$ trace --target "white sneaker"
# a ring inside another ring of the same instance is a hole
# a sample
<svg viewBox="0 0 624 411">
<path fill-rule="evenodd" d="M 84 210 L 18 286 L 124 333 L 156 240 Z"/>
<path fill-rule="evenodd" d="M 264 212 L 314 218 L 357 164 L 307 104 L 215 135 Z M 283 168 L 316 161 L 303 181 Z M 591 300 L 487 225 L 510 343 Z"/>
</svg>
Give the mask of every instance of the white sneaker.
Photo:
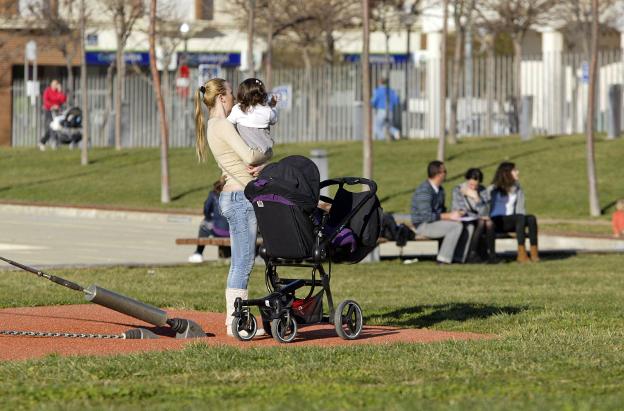
<svg viewBox="0 0 624 411">
<path fill-rule="evenodd" d="M 46 150 L 46 146 L 42 143 L 39 143 L 38 146 L 40 151 L 44 151 Z"/>
<path fill-rule="evenodd" d="M 196 253 L 195 253 L 190 256 L 189 255 L 188 261 L 191 263 L 201 263 L 203 262 L 203 258 L 202 254 Z"/>
</svg>

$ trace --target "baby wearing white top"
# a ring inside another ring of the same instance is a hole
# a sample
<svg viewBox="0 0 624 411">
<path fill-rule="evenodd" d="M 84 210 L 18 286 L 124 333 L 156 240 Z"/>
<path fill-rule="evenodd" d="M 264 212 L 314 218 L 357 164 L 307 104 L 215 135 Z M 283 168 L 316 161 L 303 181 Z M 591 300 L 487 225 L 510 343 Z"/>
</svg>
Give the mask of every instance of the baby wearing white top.
<svg viewBox="0 0 624 411">
<path fill-rule="evenodd" d="M 259 79 L 251 78 L 242 82 L 239 87 L 237 97 L 239 103 L 234 106 L 228 117 L 229 121 L 234 124 L 241 137 L 249 147 L 265 153 L 272 149 L 274 142 L 271 137 L 270 126 L 277 123 L 277 112 L 275 108 L 276 100 L 273 98 L 267 103 L 267 94 L 263 84 Z"/>
</svg>

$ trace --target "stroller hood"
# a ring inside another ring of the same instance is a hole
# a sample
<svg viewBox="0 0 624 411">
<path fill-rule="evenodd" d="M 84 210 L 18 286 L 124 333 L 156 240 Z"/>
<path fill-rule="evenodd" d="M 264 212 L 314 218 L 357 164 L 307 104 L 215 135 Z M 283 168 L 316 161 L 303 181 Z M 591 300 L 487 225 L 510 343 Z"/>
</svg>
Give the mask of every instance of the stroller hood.
<svg viewBox="0 0 624 411">
<path fill-rule="evenodd" d="M 303 156 L 296 155 L 287 157 L 275 163 L 271 163 L 264 168 L 257 179 L 248 184 L 245 189 L 245 195 L 250 201 L 259 196 L 265 194 L 274 194 L 286 198 L 301 208 L 308 214 L 313 212 L 316 208 L 319 200 L 320 186 L 320 175 L 317 166 L 309 159 Z"/>
</svg>

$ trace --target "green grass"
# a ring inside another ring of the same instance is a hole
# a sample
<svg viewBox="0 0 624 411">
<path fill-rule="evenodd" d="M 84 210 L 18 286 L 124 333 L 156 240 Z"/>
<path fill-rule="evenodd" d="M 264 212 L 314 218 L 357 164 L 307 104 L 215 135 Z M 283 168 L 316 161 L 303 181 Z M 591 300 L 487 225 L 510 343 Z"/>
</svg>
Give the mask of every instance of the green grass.
<svg viewBox="0 0 624 411">
<path fill-rule="evenodd" d="M 239 349 L 195 344 L 182 351 L 98 358 L 90 357 L 65 358 L 53 356 L 38 360 L 0 364 L 0 395 L 3 409 L 214 409 L 290 409 L 297 406 L 307 409 L 448 409 L 617 410 L 624 401 L 624 325 L 622 255 L 611 254 L 552 259 L 525 267 L 512 263 L 491 266 L 477 265 L 438 267 L 429 261 L 407 266 L 391 262 L 335 267 L 332 286 L 337 299 L 354 298 L 362 305 L 367 323 L 495 334 L 494 340 L 425 344 L 328 348 L 287 346 L 274 348 Z M 196 266 L 136 268 L 100 268 L 88 270 L 54 269 L 54 273 L 84 284 L 99 284 L 159 306 L 221 311 L 226 267 L 215 263 Z M 24 273 L 3 271 L 0 277 L 0 307 L 82 303 L 81 296 Z M 257 268 L 252 275 L 251 295 L 263 294 L 263 273 Z"/>
<path fill-rule="evenodd" d="M 205 164 L 198 164 L 193 149 L 173 149 L 170 153 L 172 202 L 168 205 L 160 205 L 160 170 L 158 149 L 129 149 L 117 152 L 112 149 L 95 149 L 90 152 L 92 164 L 87 167 L 80 166 L 80 152 L 64 150 L 40 152 L 34 149 L 0 149 L 0 200 L 83 205 L 102 205 L 138 208 L 199 210 L 209 188 L 219 174 L 214 161 L 210 160 Z M 521 171 L 521 180 L 527 194 L 527 209 L 541 218 L 559 218 L 576 219 L 589 216 L 586 175 L 585 144 L 583 136 L 537 138 L 528 142 L 522 142 L 517 138 L 466 139 L 448 149 L 449 181 L 445 184 L 449 193 L 453 186 L 463 180 L 463 174 L 468 167 L 483 168 L 488 183 L 491 179 L 496 167 L 502 160 L 516 161 Z M 374 142 L 374 177 L 378 184 L 383 207 L 388 211 L 407 213 L 414 188 L 425 178 L 426 163 L 435 158 L 437 140 L 412 140 L 392 143 Z M 614 200 L 624 196 L 622 185 L 624 173 L 621 162 L 624 155 L 624 139 L 612 140 L 598 138 L 596 145 L 597 174 L 601 206 L 607 213 L 613 212 Z M 308 155 L 312 148 L 324 148 L 329 152 L 330 176 L 362 175 L 362 143 L 308 143 L 277 145 L 277 158 L 292 154 Z"/>
</svg>

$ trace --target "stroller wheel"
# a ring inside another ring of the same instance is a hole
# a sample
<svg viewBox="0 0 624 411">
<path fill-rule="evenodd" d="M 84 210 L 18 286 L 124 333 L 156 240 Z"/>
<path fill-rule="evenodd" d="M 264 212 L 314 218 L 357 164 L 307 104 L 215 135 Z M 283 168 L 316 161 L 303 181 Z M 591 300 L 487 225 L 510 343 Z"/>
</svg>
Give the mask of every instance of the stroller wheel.
<svg viewBox="0 0 624 411">
<path fill-rule="evenodd" d="M 334 322 L 337 334 L 342 338 L 349 340 L 357 338 L 361 333 L 363 326 L 363 320 L 362 311 L 358 303 L 352 300 L 345 300 L 340 303 L 337 308 L 334 315 Z"/>
<path fill-rule="evenodd" d="M 231 327 L 233 336 L 241 341 L 248 341 L 252 339 L 256 334 L 257 330 L 257 323 L 255 317 L 250 314 L 248 315 L 243 315 L 239 317 L 235 317 L 232 321 Z"/>
<path fill-rule="evenodd" d="M 288 315 L 280 318 L 272 320 L 271 325 L 271 334 L 275 340 L 281 343 L 287 343 L 293 341 L 296 336 L 297 332 L 297 323 L 293 316 Z"/>
</svg>

